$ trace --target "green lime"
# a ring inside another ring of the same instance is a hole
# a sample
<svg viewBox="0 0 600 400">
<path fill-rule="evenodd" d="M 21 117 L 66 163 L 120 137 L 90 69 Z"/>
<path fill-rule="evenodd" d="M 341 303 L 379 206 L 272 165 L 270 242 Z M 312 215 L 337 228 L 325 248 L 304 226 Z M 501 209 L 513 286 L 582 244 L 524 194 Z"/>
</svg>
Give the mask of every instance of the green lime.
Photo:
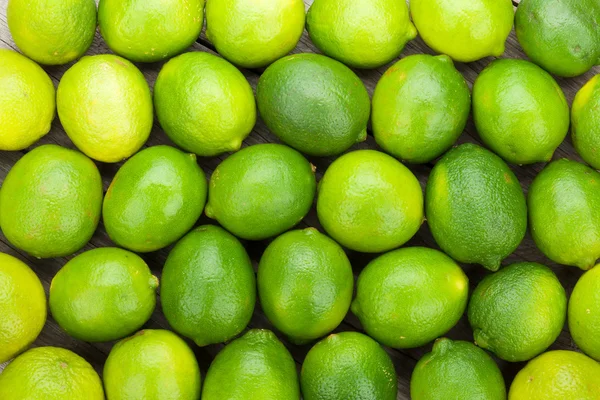
<svg viewBox="0 0 600 400">
<path fill-rule="evenodd" d="M 219 352 L 212 362 L 206 376 L 202 394 L 202 400 L 242 400 L 249 399 L 272 400 L 300 400 L 300 393 L 296 368 L 294 360 L 286 348 L 271 331 L 262 329 L 253 329 L 229 344 Z"/>
<path fill-rule="evenodd" d="M 71 67 L 63 76 L 57 89 L 57 109 L 62 126 L 69 137 L 77 147 L 89 157 L 102 162 L 119 162 L 133 155 L 143 146 L 150 134 L 153 122 L 152 100 L 150 90 L 142 73 L 129 61 L 114 55 L 105 54 L 85 57 Z"/>
<path fill-rule="evenodd" d="M 174 58 L 165 64 L 158 75 L 154 89 L 154 101 L 158 120 L 168 137 L 184 150 L 203 156 L 213 156 L 226 152 L 239 150 L 243 140 L 251 133 L 256 121 L 256 106 L 253 91 L 243 74 L 227 61 L 221 58 L 205 52 L 189 52 Z"/>
<path fill-rule="evenodd" d="M 356 297 L 352 304 L 352 311 L 359 319 L 368 334 L 382 344 L 395 348 L 412 348 L 424 345 L 449 331 L 458 322 L 466 308 L 468 297 L 468 278 L 457 264 L 442 252 L 432 249 L 420 247 L 408 247 L 387 253 L 373 260 L 363 269 L 358 278 Z"/>
<path fill-rule="evenodd" d="M 45 324 L 47 313 L 44 289 L 38 277 L 25 263 L 14 257 L 0 252 L 0 300 L 0 343 L 0 364 L 12 358 L 27 348 L 37 337 Z"/>
<path fill-rule="evenodd" d="M 568 315 L 569 329 L 575 343 L 587 354 L 593 358 L 600 361 L 600 333 L 600 267 L 596 266 L 584 274 L 578 281 L 573 290 L 568 307 Z"/>
<path fill-rule="evenodd" d="M 418 33 L 410 20 L 407 4 L 403 1 L 389 0 L 315 0 L 308 11 L 306 27 L 312 41 L 323 53 L 352 67 L 359 68 L 376 68 L 388 63 L 400 54 L 407 42 L 415 38 Z"/>
<path fill-rule="evenodd" d="M 423 198 L 421 186 L 410 170 L 393 158 L 383 153 L 372 150 L 360 150 L 345 154 L 330 165 L 319 184 L 317 206 L 318 219 L 324 228 L 336 241 L 350 249 L 370 253 L 378 253 L 399 247 L 413 237 L 423 222 Z"/>
<path fill-rule="evenodd" d="M 508 0 L 410 0 L 410 9 L 412 18 L 420 36 L 428 46 L 437 52 L 448 55 L 458 62 L 471 62 L 490 56 L 499 56 L 503 54 L 505 49 L 505 42 L 513 26 L 514 13 L 512 2 Z"/>
<path fill-rule="evenodd" d="M 600 364 L 585 355 L 572 351 L 558 350 L 545 353 L 529 362 L 516 376 L 509 390 L 508 400 L 529 400 L 533 399 L 546 400 L 560 400 L 569 399 L 596 400 L 600 399 Z"/>
<path fill-rule="evenodd" d="M 138 252 L 152 252 L 175 242 L 191 229 L 202 213 L 205 204 L 207 188 L 206 177 L 198 165 L 194 155 L 184 153 L 172 147 L 163 145 L 146 148 L 128 160 L 119 170 L 108 188 L 103 205 L 103 218 L 106 231 L 112 240 L 120 246 Z"/>
<path fill-rule="evenodd" d="M 49 400 L 105 400 L 101 379 L 94 369 L 86 360 L 69 350 L 55 347 L 37 347 L 29 350 L 14 359 L 4 370 L 0 375 L 0 400 L 36 400 L 40 399 Z"/>
<path fill-rule="evenodd" d="M 68 63 L 82 56 L 88 49 L 92 43 L 96 30 L 96 4 L 94 0 L 9 0 L 7 10 L 7 22 L 13 39 L 20 50 L 28 57 L 41 64 L 50 65 L 60 65 Z"/>
<path fill-rule="evenodd" d="M 559 76 L 570 77 L 581 75 L 596 65 L 600 64 L 600 3 L 596 0 L 521 0 L 515 15 L 515 27 L 517 38 L 528 57 L 534 62 L 551 73 Z"/>
<path fill-rule="evenodd" d="M 337 400 L 360 399 L 395 400 L 397 395 L 397 376 L 392 361 L 388 355 L 378 343 L 369 337 L 357 332 L 344 332 L 337 334 L 333 334 L 319 342 L 308 352 L 302 366 L 301 375 L 301 386 L 304 400 Z"/>
<path fill-rule="evenodd" d="M 225 342 L 238 335 L 248 325 L 254 309 L 256 296 L 256 281 L 251 261 L 242 244 L 232 235 L 219 226 L 205 225 L 195 229 L 180 240 L 169 254 L 164 266 L 162 275 L 161 298 L 162 309 L 166 318 L 175 331 L 194 340 L 199 347 L 215 343 Z"/>
<path fill-rule="evenodd" d="M 488 147 L 510 163 L 522 165 L 550 161 L 557 147 L 561 144 L 568 132 L 569 126 L 569 107 L 562 90 L 552 76 L 536 65 L 524 60 L 516 59 L 501 59 L 493 62 L 480 73 L 473 86 L 473 116 L 476 127 L 482 140 Z"/>
<path fill-rule="evenodd" d="M 589 80 L 578 92 L 573 101 L 571 116 L 571 128 L 573 143 L 576 150 L 585 161 L 595 169 L 600 170 L 600 73 Z"/>
<path fill-rule="evenodd" d="M 233 63 L 242 67 L 249 68 L 265 67 L 293 50 L 298 42 L 304 30 L 305 14 L 304 2 L 300 0 L 271 0 L 255 2 L 249 2 L 245 0 L 221 0 L 219 1 L 207 1 L 206 8 L 206 18 L 207 24 L 206 35 L 221 55 Z"/>
<path fill-rule="evenodd" d="M 205 215 L 218 221 L 221 225 L 240 238 L 251 240 L 262 240 L 279 234 L 291 228 L 300 222 L 311 208 L 316 188 L 316 183 L 312 165 L 299 153 L 288 147 L 278 144 L 260 144 L 245 148 L 230 156 L 215 169 L 210 179 L 208 201 Z"/>
<path fill-rule="evenodd" d="M 267 248 L 261 258 L 258 270 L 258 290 L 263 311 L 276 328 L 288 336 L 293 342 L 304 343 L 321 337 L 335 329 L 342 321 L 347 313 L 352 299 L 354 281 L 352 267 L 344 251 L 337 243 L 314 228 L 308 228 L 303 230 L 296 230 L 285 233 L 274 240 Z"/>
<path fill-rule="evenodd" d="M 358 76 L 342 63 L 321 55 L 305 53 L 292 55 L 282 58 L 267 68 L 260 78 L 257 87 L 257 98 L 260 114 L 268 128 L 286 144 L 306 154 L 316 156 L 330 156 L 340 154 L 356 143 L 366 139 L 370 108 L 370 100 L 367 90 Z"/>
<path fill-rule="evenodd" d="M 135 332 L 149 319 L 155 307 L 156 301 L 155 291 L 158 286 L 158 279 L 152 275 L 146 263 L 137 255 L 123 249 L 106 247 L 87 251 L 71 259 L 53 278 L 50 288 L 49 306 L 53 317 L 64 330 L 71 336 L 86 342 L 106 342 L 122 338 Z"/>
<path fill-rule="evenodd" d="M 373 94 L 372 117 L 373 133 L 376 141 L 385 151 L 402 160 L 413 163 L 427 163 L 438 157 L 451 147 L 464 130 L 469 115 L 471 102 L 469 87 L 461 74 L 455 69 L 451 59 L 447 55 L 434 56 L 421 54 L 405 57 L 387 70 L 380 79 Z"/>
<path fill-rule="evenodd" d="M 447 338 L 440 338 L 435 341 L 432 351 L 426 354 L 420 359 L 412 373 L 410 387 L 412 400 L 482 399 L 489 400 L 506 400 L 506 392 L 505 383 L 501 372 L 494 360 L 483 350 L 468 341 L 454 341 Z"/>
<path fill-rule="evenodd" d="M 474 144 L 468 143 L 452 149 L 436 164 L 431 173 L 426 187 L 426 214 L 429 226 L 434 238 L 443 251 L 459 262 L 479 264 L 490 270 L 495 271 L 500 267 L 500 263 L 518 247 L 525 235 L 527 226 L 527 210 L 525 198 L 519 182 L 509 167 L 496 155 Z"/>
<path fill-rule="evenodd" d="M 510 265 L 493 274 L 486 276 L 477 286 L 471 297 L 468 309 L 468 316 L 476 344 L 494 353 L 501 359 L 512 362 L 529 360 L 546 350 L 558 337 L 565 323 L 567 303 L 565 291 L 555 274 L 546 266 L 531 262 L 523 262 Z"/>
<path fill-rule="evenodd" d="M 99 222 L 103 194 L 101 176 L 95 164 L 81 153 L 55 145 L 43 145 L 27 153 L 11 169 L 4 180 L 0 194 L 0 225 L 5 236 L 12 244 L 38 258 L 50 258 L 71 255 L 83 247 L 91 238 Z"/>
<path fill-rule="evenodd" d="M 538 248 L 550 259 L 561 264 L 575 266 L 585 270 L 589 269 L 595 265 L 600 256 L 600 187 L 600 173 L 582 164 L 566 159 L 562 159 L 548 164 L 531 183 L 528 195 L 529 217 L 531 234 Z"/>
<path fill-rule="evenodd" d="M 50 78 L 42 68 L 34 62 L 14 51 L 0 48 L 0 122 L 0 150 L 21 150 L 30 146 L 50 131 L 52 121 L 55 115 L 55 91 L 54 86 Z"/>
</svg>

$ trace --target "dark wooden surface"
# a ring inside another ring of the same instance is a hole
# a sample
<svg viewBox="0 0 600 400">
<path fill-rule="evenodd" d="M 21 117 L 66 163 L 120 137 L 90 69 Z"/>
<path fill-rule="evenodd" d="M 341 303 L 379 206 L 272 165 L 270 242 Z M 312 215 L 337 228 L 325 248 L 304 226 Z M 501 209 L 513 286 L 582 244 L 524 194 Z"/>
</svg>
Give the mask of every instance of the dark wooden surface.
<svg viewBox="0 0 600 400">
<path fill-rule="evenodd" d="M 114 343 L 87 343 L 76 340 L 68 336 L 49 315 L 46 325 L 34 345 L 39 346 L 58 346 L 70 349 L 87 359 L 101 375 L 106 357 Z M 504 265 L 518 261 L 536 261 L 550 266 L 557 274 L 569 295 L 581 272 L 577 268 L 560 266 L 547 260 L 536 247 L 528 234 L 516 252 L 505 260 Z M 420 357 L 431 349 L 431 344 L 419 348 L 406 350 L 386 349 L 392 358 L 398 375 L 398 399 L 408 399 L 411 371 Z M 38 260 L 15 248 L 0 233 L 0 251 L 16 256 L 32 267 L 41 279 L 47 293 L 53 275 L 72 257 L 56 259 Z M 574 79 L 557 79 L 570 104 L 580 87 L 595 74 L 600 73 L 600 67 L 596 68 L 584 75 Z M 33 146 L 51 143 L 74 148 L 56 117 L 53 123 L 51 132 Z M 6 16 L 7 0 L 0 0 L 0 48 L 16 48 L 7 27 Z M 204 375 L 211 361 L 224 345 L 220 344 L 202 348 L 192 345 Z M 278 142 L 259 119 L 252 133 L 244 142 L 245 146 L 266 142 Z M 473 63 L 456 65 L 471 86 L 478 74 L 493 58 L 488 58 Z M 524 167 L 512 166 L 525 191 L 537 173 L 543 168 L 543 163 Z M 0 152 L 0 181 L 4 179 L 13 164 L 29 150 L 14 152 Z M 170 247 L 153 253 L 142 255 L 154 273 L 159 276 Z M 375 70 L 357 71 L 371 95 L 378 80 L 388 65 Z M 456 339 L 472 341 L 472 333 L 465 316 L 446 336 Z M 425 223 L 418 233 L 406 246 L 417 245 L 438 248 Z M 98 247 L 113 246 L 101 223 L 93 238 L 82 251 Z M 488 273 L 482 267 L 474 265 L 462 265 L 470 280 L 471 290 Z M 523 363 L 509 363 L 496 359 L 504 375 L 508 387 Z M 508 40 L 504 57 L 515 58 L 526 58 L 517 41 L 513 31 Z M 420 53 L 434 53 L 418 38 L 408 43 L 400 57 Z M 294 357 L 299 368 L 311 345 L 299 346 L 291 345 L 283 336 L 279 335 Z M 158 301 L 157 308 L 145 328 L 170 329 L 163 315 Z M 348 252 L 356 276 L 374 256 Z M 162 63 L 138 64 L 152 88 Z M 172 144 L 161 129 L 155 119 L 152 135 L 146 145 Z M 102 175 L 105 191 L 120 164 L 107 164 L 97 163 Z M 255 267 L 268 241 L 244 243 L 254 263 Z M 566 327 L 551 348 L 577 350 Z M 565 157 L 580 161 L 568 137 L 555 154 L 555 159 Z M 214 169 L 227 155 L 211 158 L 199 158 L 199 163 L 209 178 Z M 424 187 L 433 163 L 409 166 Z M 249 327 L 272 328 L 258 304 Z M 336 331 L 361 330 L 360 322 L 350 312 Z M 471 120 L 458 141 L 481 143 Z M 334 158 L 308 158 L 317 168 L 317 179 L 321 178 L 323 173 Z M 294 52 L 318 52 L 305 32 Z M 214 53 L 214 48 L 203 34 L 189 51 L 204 51 Z M 98 32 L 88 54 L 110 53 Z M 45 68 L 56 85 L 70 65 Z M 255 89 L 261 70 L 242 70 L 250 83 Z M 300 225 L 320 227 L 314 208 Z M 366 141 L 351 148 L 377 148 L 371 133 Z M 197 224 L 210 223 L 209 219 L 203 216 Z M 305 0 L 307 9 L 313 0 Z M 6 366 L 0 364 L 0 371 Z"/>
</svg>

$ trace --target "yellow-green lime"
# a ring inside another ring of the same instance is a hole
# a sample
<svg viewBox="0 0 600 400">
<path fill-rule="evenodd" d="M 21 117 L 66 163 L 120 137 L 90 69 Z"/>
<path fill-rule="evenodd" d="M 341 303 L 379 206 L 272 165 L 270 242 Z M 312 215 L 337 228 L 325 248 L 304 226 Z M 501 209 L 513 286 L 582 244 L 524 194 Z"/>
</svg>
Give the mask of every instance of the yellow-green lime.
<svg viewBox="0 0 600 400">
<path fill-rule="evenodd" d="M 418 33 L 410 20 L 407 4 L 403 1 L 391 0 L 314 0 L 307 14 L 307 29 L 314 44 L 325 54 L 355 68 L 376 68 L 388 63 L 399 55 L 407 42 L 415 38 Z"/>
<path fill-rule="evenodd" d="M 582 159 L 595 169 L 600 170 L 600 74 L 590 79 L 578 92 L 573 101 L 571 116 L 571 128 L 573 144 Z"/>
<path fill-rule="evenodd" d="M 45 293 L 39 278 L 25 263 L 14 257 L 4 253 L 0 253 L 0 301 L 0 343 L 0 363 L 7 361 L 23 351 L 37 338 L 45 323 L 47 314 Z"/>
<path fill-rule="evenodd" d="M 205 225 L 195 229 L 180 240 L 169 254 L 163 268 L 161 290 L 161 300 L 162 310 L 169 323 L 175 331 L 193 340 L 199 346 L 225 342 L 238 335 L 248 325 L 254 309 L 256 296 L 256 281 L 251 261 L 242 244 L 232 235 L 219 226 Z"/>
<path fill-rule="evenodd" d="M 109 47 L 116 53 L 134 62 L 155 62 L 167 59 L 182 52 L 196 41 L 201 31 L 204 20 L 204 10 L 205 0 L 100 0 L 98 6 L 98 20 L 101 34 Z"/>
<path fill-rule="evenodd" d="M 600 186 L 600 173 L 587 166 L 571 160 L 562 159 L 553 162 L 546 166 L 533 181 L 529 188 L 528 199 L 530 229 L 533 239 L 540 250 L 550 259 L 561 264 L 575 266 L 585 270 L 589 269 L 595 265 L 600 256 Z"/>
<path fill-rule="evenodd" d="M 508 162 L 519 165 L 550 161 L 557 147 L 561 144 L 568 132 L 569 126 L 569 107 L 562 90 L 551 75 L 536 65 L 525 60 L 517 59 L 501 59 L 493 62 L 479 75 L 473 86 L 473 117 L 479 135 L 485 144 Z"/>
<path fill-rule="evenodd" d="M 600 269 L 598 265 L 583 274 L 576 284 L 569 301 L 568 310 L 568 320 L 570 333 L 578 347 L 591 357 L 600 361 L 600 335 L 597 334 L 600 330 Z"/>
<path fill-rule="evenodd" d="M 364 84 L 354 72 L 340 62 L 318 54 L 306 53 L 284 57 L 268 67 L 259 80 L 257 88 L 257 100 L 261 116 L 269 129 L 286 144 L 306 154 L 316 156 L 330 156 L 340 154 L 356 143 L 366 139 L 370 108 L 370 99 Z"/>
<path fill-rule="evenodd" d="M 57 90 L 57 109 L 62 126 L 69 137 L 78 148 L 89 157 L 102 162 L 119 162 L 135 154 L 147 140 L 151 132 L 153 121 L 152 97 L 147 83 L 142 73 L 130 62 L 118 56 L 105 54 L 85 57 L 75 64 L 63 75 Z"/>
<path fill-rule="evenodd" d="M 463 76 L 455 69 L 451 58 L 445 55 L 435 56 L 420 54 L 405 57 L 387 70 L 380 79 L 374 91 L 372 105 L 372 123 L 375 140 L 387 152 L 399 159 L 412 163 L 426 163 L 438 157 L 451 147 L 461 134 L 466 124 L 469 115 L 471 102 L 469 88 Z"/>
<path fill-rule="evenodd" d="M 107 399 L 112 400 L 161 400 L 165 399 L 194 400 L 200 399 L 201 373 L 194 354 L 186 342 L 170 331 L 164 330 L 148 330 L 140 331 L 134 335 L 119 342 L 112 348 L 104 365 L 103 376 Z"/>
<path fill-rule="evenodd" d="M 245 0 L 222 0 L 218 1 L 207 1 L 206 7 L 207 37 L 214 45 L 219 54 L 233 63 L 246 68 L 257 68 L 266 66 L 290 52 L 297 44 L 304 30 L 305 20 L 305 9 L 303 0 L 270 0 L 255 2 L 249 2 Z"/>
<path fill-rule="evenodd" d="M 86 342 L 105 342 L 123 338 L 137 331 L 150 317 L 155 308 L 156 300 L 155 290 L 158 286 L 158 279 L 152 275 L 145 261 L 135 254 L 119 248 L 105 247 L 87 251 L 73 258 L 62 267 L 52 280 L 50 288 L 49 305 L 53 317 L 70 336 Z"/>
<path fill-rule="evenodd" d="M 0 375 L 0 399 L 7 400 L 43 399 L 48 400 L 105 400 L 101 379 L 94 369 L 86 360 L 69 350 L 56 347 L 38 347 L 29 350 L 14 359 L 4 370 Z"/>
<path fill-rule="evenodd" d="M 508 400 L 562 400 L 569 399 L 596 400 L 600 399 L 600 381 L 598 377 L 600 373 L 600 364 L 585 355 L 573 351 L 558 350 L 545 353 L 532 360 L 517 374 L 510 387 Z"/>
<path fill-rule="evenodd" d="M 419 229 L 424 219 L 423 212 L 423 196 L 420 184 L 411 171 L 398 161 L 384 153 L 372 150 L 360 150 L 345 154 L 333 162 L 328 168 L 319 184 L 317 204 L 318 218 L 325 230 L 338 242 L 349 249 L 370 253 L 382 252 L 396 248 L 407 242 Z"/>
<path fill-rule="evenodd" d="M 514 13 L 512 2 L 508 0 L 410 0 L 410 10 L 413 21 L 421 38 L 436 52 L 448 55 L 458 62 L 472 62 L 488 56 L 499 56 L 503 54 L 505 49 L 505 42 L 513 26 Z"/>
<path fill-rule="evenodd" d="M 332 334 L 318 343 L 310 349 L 303 363 L 301 373 L 301 383 L 303 398 L 307 400 L 337 400 L 360 399 L 394 400 L 397 395 L 397 376 L 391 359 L 382 347 L 375 341 L 366 335 L 356 332 L 342 332 L 336 334 Z"/>
<path fill-rule="evenodd" d="M 48 65 L 60 65 L 68 63 L 82 56 L 88 49 L 92 43 L 96 30 L 96 4 L 94 0 L 9 0 L 7 10 L 7 22 L 13 39 L 20 50 L 27 56 L 38 63 Z"/>
<path fill-rule="evenodd" d="M 0 49 L 0 122 L 0 150 L 21 150 L 27 148 L 49 132 L 55 113 L 55 90 L 51 79 L 41 67 L 24 56 L 12 50 Z"/>
<path fill-rule="evenodd" d="M 165 64 L 158 75 L 154 89 L 154 100 L 157 117 L 164 131 L 175 144 L 187 151 L 203 156 L 213 156 L 226 152 L 239 150 L 243 141 L 250 133 L 256 123 L 256 105 L 252 89 L 243 74 L 226 60 L 205 52 L 189 52 L 174 58 Z"/>
<path fill-rule="evenodd" d="M 565 291 L 555 274 L 546 266 L 531 262 L 522 262 L 510 265 L 491 275 L 486 276 L 477 286 L 472 295 L 468 309 L 468 316 L 473 332 L 475 343 L 479 346 L 493 352 L 501 359 L 512 362 L 529 360 L 543 352 L 556 340 L 562 329 L 566 318 L 567 300 Z"/>
<path fill-rule="evenodd" d="M 362 271 L 358 278 L 356 296 L 352 304 L 352 311 L 360 320 L 367 334 L 386 346 L 397 348 L 412 348 L 422 346 L 446 333 L 458 322 L 466 308 L 468 297 L 468 279 L 460 267 L 449 257 L 437 250 L 420 247 L 407 247 L 387 253 L 371 261 Z"/>
<path fill-rule="evenodd" d="M 267 248 L 260 259 L 257 278 L 260 301 L 263 311 L 276 328 L 285 334 L 295 343 L 303 343 L 319 338 L 330 332 L 340 324 L 347 313 L 352 299 L 354 280 L 351 265 L 344 251 L 337 243 L 314 228 L 308 228 L 303 230 L 296 230 L 285 233 L 274 240 Z"/>
</svg>

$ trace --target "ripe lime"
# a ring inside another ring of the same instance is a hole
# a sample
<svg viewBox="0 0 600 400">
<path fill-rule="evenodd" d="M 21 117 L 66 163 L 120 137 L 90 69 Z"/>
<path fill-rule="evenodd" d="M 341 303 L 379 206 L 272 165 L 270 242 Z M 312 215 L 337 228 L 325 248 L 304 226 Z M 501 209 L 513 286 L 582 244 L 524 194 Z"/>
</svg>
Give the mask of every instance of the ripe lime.
<svg viewBox="0 0 600 400">
<path fill-rule="evenodd" d="M 568 320 L 570 333 L 578 347 L 591 357 L 600 361 L 600 336 L 596 333 L 600 331 L 600 268 L 597 266 L 583 274 L 576 284 L 569 301 L 568 310 Z"/>
<path fill-rule="evenodd" d="M 582 158 L 586 162 L 595 169 L 600 170 L 600 74 L 594 77 L 581 88 L 575 97 L 573 101 L 571 116 L 571 126 L 573 145 Z"/>
</svg>

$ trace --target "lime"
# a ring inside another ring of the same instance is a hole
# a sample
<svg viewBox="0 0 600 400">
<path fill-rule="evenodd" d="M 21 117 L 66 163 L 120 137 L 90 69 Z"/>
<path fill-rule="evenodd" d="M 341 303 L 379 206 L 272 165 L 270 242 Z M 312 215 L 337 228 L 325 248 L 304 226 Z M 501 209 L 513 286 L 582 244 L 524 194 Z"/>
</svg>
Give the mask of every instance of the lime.
<svg viewBox="0 0 600 400">
<path fill-rule="evenodd" d="M 65 131 L 76 146 L 89 157 L 102 162 L 119 162 L 136 153 L 148 139 L 152 128 L 153 120 L 152 100 L 150 90 L 143 75 L 132 63 L 118 56 L 105 54 L 85 57 L 71 67 L 63 76 L 57 89 L 57 107 L 60 120 Z"/>
<path fill-rule="evenodd" d="M 415 38 L 417 34 L 416 30 L 410 19 L 406 2 L 394 0 L 314 0 L 307 14 L 307 29 L 314 44 L 325 54 L 355 68 L 376 68 L 388 63 L 399 55 L 407 42 Z"/>
<path fill-rule="evenodd" d="M 157 117 L 162 127 L 171 140 L 185 150 L 203 156 L 212 156 L 231 151 L 237 151 L 256 123 L 256 106 L 252 89 L 243 74 L 232 65 L 223 59 L 205 52 L 189 52 L 174 58 L 165 64 L 158 75 L 154 89 L 154 99 Z"/>
<path fill-rule="evenodd" d="M 553 162 L 546 166 L 533 181 L 529 188 L 528 199 L 530 227 L 532 236 L 539 249 L 550 259 L 561 264 L 575 266 L 585 270 L 594 266 L 600 257 L 600 189 L 600 173 L 582 164 L 566 159 L 562 159 Z"/>
<path fill-rule="evenodd" d="M 40 64 L 53 65 L 59 65 L 68 63 L 82 56 L 88 49 L 92 43 L 96 30 L 96 4 L 94 0 L 9 0 L 7 10 L 7 20 L 10 31 L 15 43 L 24 54 Z"/>
<path fill-rule="evenodd" d="M 350 249 L 363 252 L 374 253 L 386 251 L 400 246 L 409 240 L 417 232 L 423 221 L 423 196 L 419 182 L 409 169 L 393 158 L 383 153 L 372 150 L 360 150 L 345 154 L 333 162 L 326 171 L 319 185 L 317 205 L 318 218 L 325 229 L 336 241 Z"/>
<path fill-rule="evenodd" d="M 464 130 L 469 115 L 471 102 L 469 88 L 464 78 L 454 67 L 451 59 L 445 55 L 435 57 L 424 54 L 405 57 L 387 70 L 380 79 L 373 94 L 372 117 L 373 133 L 376 141 L 385 151 L 402 160 L 413 163 L 427 163 L 438 157 L 451 147 Z"/>
<path fill-rule="evenodd" d="M 568 311 L 569 330 L 576 344 L 580 348 L 587 354 L 593 358 L 600 361 L 600 336 L 596 333 L 600 331 L 600 268 L 596 266 L 584 274 L 578 281 L 574 288 L 569 302 Z"/>
<path fill-rule="evenodd" d="M 600 170 L 600 73 L 588 81 L 579 91 L 573 101 L 571 117 L 571 126 L 573 145 L 582 158 L 595 169 Z"/>
<path fill-rule="evenodd" d="M 262 240 L 279 234 L 298 224 L 310 210 L 316 189 L 315 176 L 311 165 L 301 154 L 290 148 L 279 144 L 260 144 L 245 148 L 229 157 L 215 169 L 209 183 L 209 196 L 205 215 L 218 221 L 221 225 L 240 238 L 252 240 Z"/>
<path fill-rule="evenodd" d="M 55 91 L 52 81 L 43 69 L 31 60 L 12 50 L 0 49 L 0 122 L 0 150 L 21 150 L 27 148 L 49 132 L 55 113 Z"/>
<path fill-rule="evenodd" d="M 333 334 L 316 344 L 307 354 L 301 369 L 301 386 L 304 400 L 335 400 L 362 399 L 395 400 L 397 393 L 397 378 L 393 363 L 388 355 L 378 343 L 369 337 L 357 332 L 344 332 L 337 334 Z"/>
<path fill-rule="evenodd" d="M 164 266 L 162 276 L 161 299 L 162 309 L 171 326 L 179 333 L 191 338 L 199 346 L 203 346 L 227 341 L 239 334 L 249 323 L 255 306 L 256 286 L 254 271 L 249 257 L 241 243 L 232 235 L 220 227 L 205 224 L 189 233 L 180 240 L 169 254 Z"/>
<path fill-rule="evenodd" d="M 266 66 L 290 52 L 297 44 L 304 30 L 305 18 L 304 2 L 300 0 L 271 0 L 255 2 L 250 2 L 243 0 L 221 0 L 219 1 L 207 1 L 206 8 L 206 18 L 207 24 L 206 35 L 221 55 L 236 65 L 247 68 L 257 68 Z"/>
<path fill-rule="evenodd" d="M 420 247 L 409 247 L 387 253 L 371 261 L 362 271 L 358 278 L 356 297 L 352 304 L 352 312 L 358 317 L 367 333 L 382 344 L 396 348 L 412 348 L 421 346 L 446 333 L 458 322 L 466 308 L 468 297 L 468 279 L 460 267 L 450 258 L 437 250 Z"/>
<path fill-rule="evenodd" d="M 289 337 L 294 343 L 304 343 L 322 336 L 330 332 L 340 324 L 348 311 L 352 299 L 354 280 L 351 264 L 343 250 L 335 241 L 320 233 L 314 228 L 287 232 L 275 239 L 267 248 L 261 258 L 258 270 L 258 288 L 262 309 L 274 326 Z"/>
<path fill-rule="evenodd" d="M 321 55 L 308 53 L 288 56 L 279 60 L 266 69 L 259 80 L 257 88 L 257 100 L 261 116 L 270 130 L 285 143 L 306 154 L 317 156 L 330 156 L 340 154 L 356 143 L 366 140 L 368 122 L 370 111 L 370 99 L 365 86 L 356 74 L 342 63 Z"/>
<path fill-rule="evenodd" d="M 105 400 L 101 379 L 94 369 L 86 360 L 69 350 L 55 347 L 37 347 L 29 350 L 14 359 L 4 370 L 0 376 L 0 399 L 5 400 L 43 399 L 48 400 Z"/>
</svg>

